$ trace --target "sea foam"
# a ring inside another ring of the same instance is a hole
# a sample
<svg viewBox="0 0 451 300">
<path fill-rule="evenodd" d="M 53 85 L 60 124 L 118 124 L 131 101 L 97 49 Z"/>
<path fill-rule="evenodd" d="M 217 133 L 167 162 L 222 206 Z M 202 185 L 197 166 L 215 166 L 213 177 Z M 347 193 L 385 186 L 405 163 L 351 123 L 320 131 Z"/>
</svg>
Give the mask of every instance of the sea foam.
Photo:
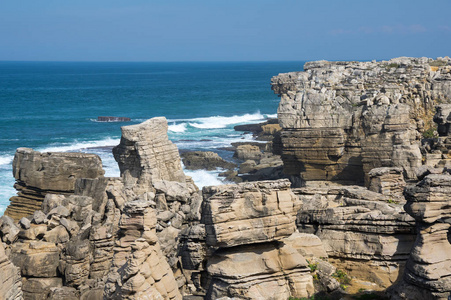
<svg viewBox="0 0 451 300">
<path fill-rule="evenodd" d="M 8 154 L 4 155 L 0 155 L 0 165 L 8 165 L 12 163 L 13 159 L 14 156 L 10 155 L 6 155 Z"/>
<path fill-rule="evenodd" d="M 220 185 L 224 184 L 218 177 L 219 171 L 194 170 L 187 170 L 185 169 L 184 171 L 186 175 L 192 177 L 193 180 L 198 187 L 200 189 L 201 189 L 205 186 Z"/>
<path fill-rule="evenodd" d="M 66 152 L 84 150 L 89 148 L 108 147 L 115 146 L 119 144 L 120 140 L 121 139 L 108 137 L 102 140 L 92 141 L 79 141 L 75 140 L 71 143 L 59 144 L 53 144 L 46 147 L 40 148 L 35 149 L 41 152 Z"/>
<path fill-rule="evenodd" d="M 263 121 L 267 118 L 259 112 L 252 114 L 236 115 L 228 117 L 224 116 L 216 116 L 204 118 L 198 118 L 192 119 L 192 122 L 188 122 L 190 126 L 201 129 L 216 129 L 225 128 L 230 125 L 246 123 L 251 122 Z"/>
<path fill-rule="evenodd" d="M 177 124 L 174 122 L 173 124 L 168 126 L 168 131 L 169 131 L 177 133 L 182 133 L 186 131 L 187 127 L 187 123 L 183 123 Z"/>
</svg>

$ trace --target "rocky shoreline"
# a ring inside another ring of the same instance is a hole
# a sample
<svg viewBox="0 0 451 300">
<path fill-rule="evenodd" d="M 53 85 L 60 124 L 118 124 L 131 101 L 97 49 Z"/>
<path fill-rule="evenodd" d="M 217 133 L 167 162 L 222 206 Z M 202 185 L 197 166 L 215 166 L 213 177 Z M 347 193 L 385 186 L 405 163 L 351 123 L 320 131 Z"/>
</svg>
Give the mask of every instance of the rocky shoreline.
<svg viewBox="0 0 451 300">
<path fill-rule="evenodd" d="M 235 130 L 254 133 L 258 143 L 240 143 L 233 145 L 238 165 L 224 160 L 213 152 L 180 152 L 167 136 L 168 125 L 165 118 L 154 118 L 140 124 L 122 127 L 122 139 L 112 151 L 121 171 L 121 177 L 104 177 L 101 160 L 96 155 L 77 153 L 41 153 L 25 148 L 18 148 L 13 163 L 17 191 L 0 222 L 0 299 L 278 299 L 322 297 L 341 299 L 446 299 L 451 296 L 451 246 L 450 242 L 451 172 L 451 59 L 403 58 L 379 62 L 311 62 L 306 64 L 303 72 L 280 74 L 272 79 L 272 88 L 281 98 L 277 121 L 241 126 Z M 229 169 L 224 174 L 233 184 L 205 187 L 201 191 L 182 170 L 182 159 L 186 168 Z"/>
</svg>

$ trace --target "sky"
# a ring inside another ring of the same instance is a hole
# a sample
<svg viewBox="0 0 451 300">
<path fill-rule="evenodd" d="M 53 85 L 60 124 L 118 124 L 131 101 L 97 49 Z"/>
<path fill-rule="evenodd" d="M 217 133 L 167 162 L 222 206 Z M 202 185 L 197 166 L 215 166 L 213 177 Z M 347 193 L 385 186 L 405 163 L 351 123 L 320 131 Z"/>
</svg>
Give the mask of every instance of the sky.
<svg viewBox="0 0 451 300">
<path fill-rule="evenodd" d="M 400 56 L 430 57 L 451 56 L 451 0 L 381 0 L 377 1 L 361 0 L 309 0 L 221 0 L 78 0 L 72 1 L 50 0 L 1 0 L 0 5 L 0 61 L 279 61 L 332 60 L 357 60 L 388 59 Z"/>
</svg>

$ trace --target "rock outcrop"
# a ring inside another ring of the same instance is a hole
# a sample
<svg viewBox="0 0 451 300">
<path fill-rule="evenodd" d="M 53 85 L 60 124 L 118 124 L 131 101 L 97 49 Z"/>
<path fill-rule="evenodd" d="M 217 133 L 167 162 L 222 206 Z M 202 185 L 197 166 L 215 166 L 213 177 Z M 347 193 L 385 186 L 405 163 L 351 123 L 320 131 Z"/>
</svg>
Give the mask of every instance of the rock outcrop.
<svg viewBox="0 0 451 300">
<path fill-rule="evenodd" d="M 402 204 L 397 203 L 389 196 L 370 191 L 365 188 L 356 186 L 332 186 L 326 187 L 309 187 L 294 189 L 293 192 L 299 197 L 303 204 L 297 218 L 297 224 L 300 232 L 313 233 L 320 238 L 329 257 L 329 262 L 341 270 L 347 270 L 348 274 L 359 279 L 376 283 L 379 287 L 386 288 L 390 286 L 400 278 L 415 238 L 415 231 L 414 220 L 403 211 Z"/>
<path fill-rule="evenodd" d="M 451 253 L 450 232 L 451 224 L 450 220 L 451 210 L 451 175 L 447 174 L 432 174 L 427 176 L 415 186 L 408 188 L 406 192 L 407 201 L 405 208 L 408 213 L 415 218 L 418 235 L 412 249 L 410 257 L 407 263 L 406 270 L 404 276 L 404 283 L 392 289 L 394 295 L 393 299 L 407 299 L 411 300 L 430 299 L 448 299 L 451 294 Z"/>
<path fill-rule="evenodd" d="M 282 74 L 272 78 L 272 89 L 282 97 L 278 110 L 279 123 L 282 127 L 281 138 L 285 174 L 290 175 L 292 182 L 299 186 L 310 180 L 327 180 L 369 184 L 368 172 L 373 168 L 384 167 L 401 167 L 407 179 L 415 179 L 415 168 L 422 165 L 422 157 L 419 149 L 421 134 L 431 123 L 434 105 L 451 101 L 451 70 L 450 61 L 446 59 L 435 60 L 424 58 L 397 58 L 389 61 L 375 62 L 333 62 L 321 61 L 305 63 L 304 72 L 297 72 Z"/>
<path fill-rule="evenodd" d="M 67 177 L 71 180 L 66 189 L 72 193 L 57 194 L 61 190 L 51 188 L 51 184 L 43 180 L 42 188 L 54 192 L 46 194 L 38 210 L 32 212 L 17 224 L 7 216 L 1 217 L 0 236 L 6 244 L 10 259 L 20 270 L 23 294 L 26 299 L 101 299 L 105 297 L 115 299 L 141 299 L 148 296 L 152 299 L 182 299 L 179 289 L 187 282 L 179 268 L 176 245 L 179 232 L 191 220 L 199 222 L 200 195 L 191 180 L 183 174 L 177 149 L 167 138 L 165 119 L 157 118 L 140 127 L 135 125 L 131 129 L 123 128 L 126 135 L 115 151 L 123 173 L 121 178 L 108 178 L 96 175 L 104 172 L 82 173 Z M 40 169 L 35 181 L 28 179 L 35 165 L 40 165 L 38 159 L 30 160 L 36 164 L 29 166 L 19 159 L 14 168 L 22 167 L 21 172 L 17 171 L 19 178 L 35 184 L 41 177 L 74 174 L 72 170 L 84 169 L 86 157 L 100 161 L 96 155 L 76 155 L 55 154 L 55 159 Z M 24 150 L 35 157 L 47 156 L 36 152 Z M 66 163 L 66 156 L 74 159 Z"/>
<path fill-rule="evenodd" d="M 423 140 L 422 150 L 424 157 L 424 165 L 435 168 L 445 168 L 443 167 L 451 168 L 451 132 L 450 128 L 451 120 L 451 104 L 441 104 L 436 106 L 436 112 L 432 120 L 437 124 L 437 130 L 435 131 L 429 130 L 427 139 Z"/>
<path fill-rule="evenodd" d="M 13 161 L 13 174 L 16 181 L 15 187 L 18 192 L 18 196 L 15 196 L 10 199 L 11 204 L 6 209 L 5 214 L 11 217 L 17 221 L 23 217 L 33 214 L 35 210 L 39 210 L 46 194 L 63 194 L 67 195 L 73 193 L 75 182 L 77 178 L 95 178 L 103 176 L 104 172 L 102 168 L 102 164 L 100 159 L 97 155 L 81 153 L 65 153 L 53 152 L 41 153 L 28 148 L 18 148 Z"/>
<path fill-rule="evenodd" d="M 194 226 L 184 232 L 184 236 L 181 242 L 182 262 L 185 269 L 193 271 L 193 284 L 197 289 L 206 291 L 206 299 L 217 299 L 223 297 L 235 297 L 239 299 L 286 299 L 291 296 L 298 297 L 307 297 L 313 294 L 313 283 L 308 264 L 293 242 L 283 242 L 296 231 L 295 218 L 300 203 L 291 191 L 289 180 L 240 183 L 236 185 L 226 185 L 203 188 L 202 224 Z M 202 278 L 209 278 L 206 283 Z"/>
<path fill-rule="evenodd" d="M 18 300 L 23 299 L 23 294 L 21 289 L 22 285 L 20 274 L 20 269 L 12 264 L 8 258 L 5 252 L 4 246 L 0 243 L 0 297 L 1 299 L 10 300 Z"/>
<path fill-rule="evenodd" d="M 168 139 L 167 133 L 168 127 L 166 119 L 161 117 L 151 119 L 139 124 L 121 127 L 122 133 L 120 144 L 113 149 L 114 156 L 119 165 L 121 175 L 124 179 L 126 186 L 134 186 L 136 190 L 139 187 L 146 188 L 154 182 L 160 180 L 174 181 L 182 183 L 186 181 L 177 147 Z"/>
<path fill-rule="evenodd" d="M 202 200 L 199 192 L 191 178 L 185 176 L 182 168 L 181 161 L 177 147 L 168 139 L 167 132 L 168 126 L 165 118 L 161 117 L 151 119 L 140 124 L 122 127 L 122 136 L 120 144 L 112 150 L 119 165 L 127 199 L 132 200 L 138 199 L 155 203 L 152 208 L 156 209 L 156 233 L 161 249 L 174 273 L 179 287 L 185 284 L 186 279 L 181 270 L 177 255 L 177 241 L 182 229 L 188 227 L 188 222 L 195 224 L 200 222 L 199 208 Z"/>
<path fill-rule="evenodd" d="M 185 152 L 181 154 L 182 160 L 184 165 L 186 169 L 193 170 L 201 169 L 208 170 L 215 170 L 218 168 L 228 169 L 232 169 L 237 166 L 233 163 L 229 162 L 220 157 L 217 153 L 209 151 L 188 151 L 190 152 Z"/>
<path fill-rule="evenodd" d="M 296 230 L 295 217 L 300 203 L 292 193 L 290 187 L 290 183 L 286 180 L 279 181 L 269 181 L 242 183 L 235 185 L 227 185 L 207 187 L 203 189 L 204 199 L 202 213 L 202 223 L 205 224 L 207 236 L 206 240 L 208 246 L 217 247 L 229 247 L 246 244 L 252 244 L 277 240 L 290 235 Z"/>
</svg>

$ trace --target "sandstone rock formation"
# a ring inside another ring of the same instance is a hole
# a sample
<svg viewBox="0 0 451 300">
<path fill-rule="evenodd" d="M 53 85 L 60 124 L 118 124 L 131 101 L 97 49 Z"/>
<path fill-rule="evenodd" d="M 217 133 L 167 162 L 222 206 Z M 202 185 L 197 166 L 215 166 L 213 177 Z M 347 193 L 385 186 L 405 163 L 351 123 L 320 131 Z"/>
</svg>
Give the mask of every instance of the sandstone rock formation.
<svg viewBox="0 0 451 300">
<path fill-rule="evenodd" d="M 435 61 L 425 58 L 397 58 L 389 61 L 375 62 L 333 62 L 321 61 L 305 63 L 304 72 L 297 72 L 282 74 L 272 78 L 272 89 L 282 97 L 278 110 L 279 122 L 282 128 L 281 139 L 285 174 L 290 175 L 293 182 L 299 186 L 310 180 L 328 180 L 359 183 L 365 178 L 365 183 L 369 183 L 368 173 L 371 169 L 381 167 L 401 167 L 407 179 L 415 179 L 414 169 L 422 165 L 422 158 L 419 148 L 421 133 L 429 126 L 434 105 L 441 102 L 449 102 L 451 93 L 451 68 L 448 61 Z"/>
<path fill-rule="evenodd" d="M 213 187 L 204 187 L 203 191 L 202 224 L 194 226 L 185 231 L 181 242 L 182 262 L 185 269 L 192 270 L 193 285 L 197 290 L 206 291 L 206 299 L 218 299 L 222 297 L 235 297 L 239 299 L 285 299 L 291 296 L 298 297 L 307 297 L 313 294 L 313 283 L 308 264 L 297 247 L 291 242 L 284 243 L 285 239 L 296 231 L 295 216 L 299 206 L 299 202 L 290 189 L 290 184 L 288 180 L 240 183 L 236 185 L 225 185 Z"/>
<path fill-rule="evenodd" d="M 102 168 L 102 164 L 100 159 L 97 155 L 81 153 L 57 153 L 55 152 L 41 153 L 28 148 L 18 148 L 13 161 L 13 174 L 16 181 L 15 187 L 18 192 L 18 196 L 15 196 L 10 199 L 11 203 L 5 211 L 5 215 L 11 216 L 13 219 L 18 220 L 28 215 L 33 214 L 35 210 L 39 210 L 46 194 L 70 194 L 74 192 L 74 185 L 77 178 L 95 178 L 103 176 L 104 172 Z"/>
<path fill-rule="evenodd" d="M 403 200 L 403 194 L 406 183 L 403 176 L 403 172 L 402 168 L 388 168 L 378 168 L 372 169 L 369 173 L 369 190 L 389 196 L 397 200 L 391 200 L 393 201 L 397 201 L 399 202 Z"/>
<path fill-rule="evenodd" d="M 134 126 L 130 129 L 124 127 L 123 131 L 127 134 L 116 150 L 123 173 L 121 178 L 109 178 L 94 176 L 89 173 L 83 178 L 72 178 L 83 176 L 68 176 L 71 182 L 67 185 L 73 194 L 46 193 L 39 210 L 31 212 L 31 216 L 19 222 L 21 229 L 7 216 L 1 217 L 0 236 L 7 244 L 9 256 L 13 263 L 19 267 L 22 278 L 22 290 L 26 299 L 100 299 L 104 297 L 118 299 L 141 299 L 145 297 L 164 299 L 182 299 L 179 289 L 185 282 L 184 276 L 179 270 L 175 243 L 179 232 L 189 219 L 199 221 L 200 196 L 192 181 L 183 174 L 177 149 L 167 138 L 164 118 L 148 121 L 146 126 Z M 40 169 L 19 160 L 15 165 L 20 178 L 33 182 L 45 177 L 72 174 L 67 172 L 83 168 L 85 158 L 100 160 L 94 155 L 78 156 L 68 154 L 72 159 L 67 164 L 63 154 L 59 154 L 52 161 Z M 36 169 L 41 171 L 33 181 L 26 176 Z M 46 181 L 41 187 L 57 192 L 62 190 L 48 188 Z M 45 155 L 26 150 L 38 158 Z M 37 159 L 31 159 L 35 164 L 42 166 Z M 138 139 L 133 133 L 144 137 Z M 168 217 L 159 217 L 167 213 Z"/>
<path fill-rule="evenodd" d="M 122 127 L 122 136 L 120 144 L 112 150 L 119 165 L 127 199 L 139 199 L 147 201 L 153 201 L 157 219 L 156 232 L 162 252 L 166 257 L 170 266 L 174 272 L 179 286 L 183 286 L 186 280 L 180 268 L 177 256 L 177 240 L 181 230 L 187 227 L 189 222 L 198 223 L 200 219 L 199 210 L 202 199 L 197 188 L 191 179 L 183 173 L 181 161 L 177 147 L 168 139 L 167 132 L 168 126 L 165 117 L 151 119 L 140 124 Z"/>
<path fill-rule="evenodd" d="M 195 170 L 199 169 L 210 170 L 215 170 L 216 168 L 231 169 L 235 168 L 236 164 L 223 160 L 217 153 L 209 151 L 191 151 L 189 152 L 185 152 L 181 154 L 182 160 L 184 165 L 186 169 Z"/>
<path fill-rule="evenodd" d="M 400 278 L 415 238 L 414 220 L 404 212 L 401 204 L 393 202 L 389 196 L 370 191 L 365 188 L 356 186 L 331 186 L 327 187 L 309 187 L 294 189 L 293 192 L 299 197 L 303 204 L 298 214 L 297 224 L 300 232 L 313 233 L 321 239 L 331 263 L 339 269 L 346 270 L 350 275 L 360 279 L 376 283 L 381 287 L 387 288 Z"/>
<path fill-rule="evenodd" d="M 5 250 L 3 244 L 0 243 L 0 297 L 6 300 L 17 300 L 22 299 L 23 295 L 21 287 L 22 286 L 19 268 L 13 265 L 6 255 Z"/>
<path fill-rule="evenodd" d="M 295 217 L 300 203 L 292 193 L 290 187 L 290 183 L 286 180 L 242 183 L 235 185 L 227 185 L 207 187 L 203 189 L 204 199 L 202 213 L 202 221 L 205 225 L 207 236 L 207 245 L 215 247 L 228 247 L 277 240 L 290 235 L 295 231 Z"/>
<path fill-rule="evenodd" d="M 165 118 L 160 117 L 148 120 L 140 124 L 121 127 L 122 135 L 120 144 L 113 149 L 114 156 L 119 165 L 121 175 L 124 179 L 126 186 L 133 186 L 145 188 L 149 186 L 152 182 L 159 180 L 176 181 L 176 182 L 185 183 L 185 179 L 177 147 L 168 139 L 167 132 L 168 126 Z"/>
<path fill-rule="evenodd" d="M 429 138 L 424 141 L 422 149 L 424 153 L 424 164 L 428 166 L 436 168 L 451 167 L 451 133 L 450 129 L 451 119 L 451 104 L 441 104 L 436 106 L 436 112 L 432 120 L 437 124 L 437 130 L 432 133 L 429 137 Z"/>
<path fill-rule="evenodd" d="M 448 299 L 451 294 L 451 253 L 450 232 L 451 224 L 450 220 L 451 188 L 451 175 L 447 174 L 432 174 L 427 176 L 415 186 L 408 188 L 406 193 L 407 203 L 405 206 L 406 211 L 415 218 L 418 234 L 409 259 L 404 276 L 404 283 L 391 290 L 394 294 L 393 299 L 407 299 L 411 300 L 428 299 Z"/>
</svg>

